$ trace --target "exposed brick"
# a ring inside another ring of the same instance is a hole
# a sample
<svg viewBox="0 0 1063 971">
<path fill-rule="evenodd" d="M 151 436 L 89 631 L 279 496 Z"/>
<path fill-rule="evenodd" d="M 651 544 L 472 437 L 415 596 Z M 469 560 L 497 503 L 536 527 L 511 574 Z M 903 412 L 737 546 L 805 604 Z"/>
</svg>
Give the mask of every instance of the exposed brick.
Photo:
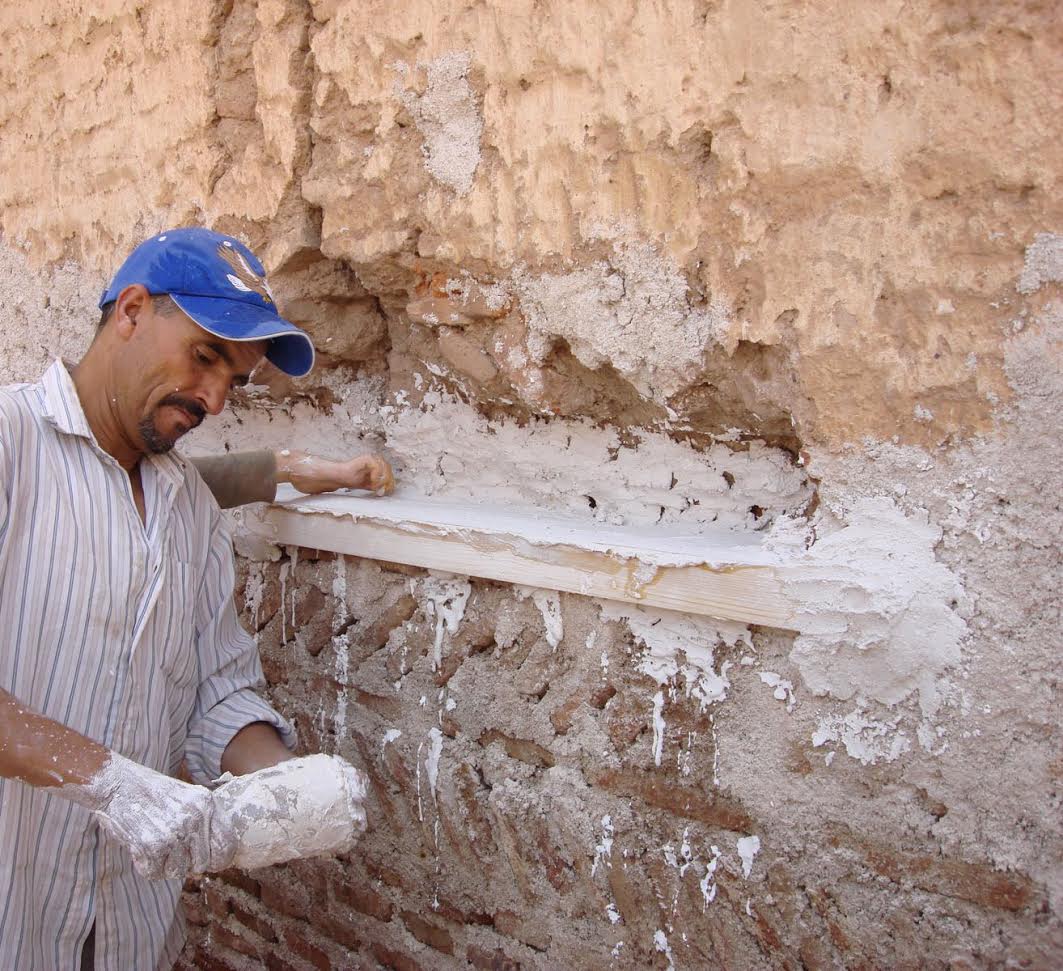
<svg viewBox="0 0 1063 971">
<path fill-rule="evenodd" d="M 235 955 L 226 955 L 223 951 L 219 951 L 216 946 L 209 949 L 200 944 L 195 953 L 195 967 L 200 971 L 247 971 L 245 959 Z"/>
<path fill-rule="evenodd" d="M 411 618 L 417 609 L 416 600 L 408 594 L 402 594 L 397 601 L 385 609 L 372 621 L 360 626 L 357 632 L 357 641 L 360 647 L 373 651 L 380 650 L 387 642 L 391 631 Z"/>
<path fill-rule="evenodd" d="M 233 950 L 245 955 L 258 958 L 263 951 L 263 943 L 242 930 L 237 931 L 220 924 L 215 924 L 211 930 L 211 936 L 213 940 Z"/>
<path fill-rule="evenodd" d="M 264 962 L 269 971 L 302 971 L 273 951 L 265 955 Z"/>
<path fill-rule="evenodd" d="M 204 926 L 208 924 L 210 917 L 203 899 L 201 895 L 185 893 L 181 898 L 181 902 L 185 917 L 189 924 L 197 926 Z"/>
<path fill-rule="evenodd" d="M 455 924 L 489 926 L 493 924 L 493 919 L 491 915 L 477 911 L 467 911 L 459 908 L 445 900 L 441 900 L 432 906 L 435 913 L 445 920 Z"/>
<path fill-rule="evenodd" d="M 250 895 L 256 897 L 260 896 L 261 890 L 261 885 L 241 870 L 235 869 L 229 869 L 215 875 L 215 878 L 225 883 L 238 888 Z"/>
<path fill-rule="evenodd" d="M 656 775 L 633 770 L 607 770 L 589 778 L 593 785 L 624 796 L 638 798 L 648 805 L 663 809 L 682 817 L 736 832 L 749 833 L 753 830 L 753 820 L 738 802 L 694 786 L 668 783 Z"/>
<path fill-rule="evenodd" d="M 583 701 L 583 691 L 578 691 L 570 696 L 557 708 L 551 711 L 549 718 L 556 733 L 564 736 L 572 727 L 574 716 Z"/>
<path fill-rule="evenodd" d="M 873 842 L 857 836 L 843 826 L 832 827 L 831 845 L 845 846 L 858 852 L 874 872 L 896 883 L 908 882 L 928 892 L 959 899 L 984 907 L 1014 911 L 1021 910 L 1038 896 L 1034 883 L 1026 876 L 997 871 L 989 864 L 899 851 L 891 845 Z"/>
<path fill-rule="evenodd" d="M 495 729 L 491 729 L 482 733 L 478 740 L 480 745 L 487 746 L 497 741 L 500 742 L 509 757 L 537 767 L 553 767 L 556 763 L 556 759 L 550 751 L 541 745 L 530 740 L 513 737 L 505 734 Z"/>
<path fill-rule="evenodd" d="M 227 917 L 230 911 L 230 904 L 229 897 L 225 894 L 223 890 L 213 883 L 209 883 L 204 886 L 203 898 L 208 910 L 215 916 L 221 918 Z"/>
<path fill-rule="evenodd" d="M 333 912 L 316 912 L 311 915 L 310 921 L 314 927 L 322 931 L 330 939 L 345 948 L 351 950 L 358 950 L 364 942 L 355 925 L 357 919 L 347 915 L 338 915 Z"/>
<path fill-rule="evenodd" d="M 399 699 L 370 693 L 360 689 L 354 689 L 352 693 L 354 699 L 357 704 L 374 712 L 387 720 L 394 720 L 400 718 L 403 712 L 403 705 Z"/>
<path fill-rule="evenodd" d="M 333 880 L 332 889 L 335 898 L 359 912 L 384 922 L 390 921 L 393 912 L 392 904 L 370 887 L 356 880 Z"/>
<path fill-rule="evenodd" d="M 454 953 L 454 946 L 452 936 L 447 929 L 429 921 L 412 911 L 403 911 L 400 916 L 410 933 L 422 943 L 449 955 Z"/>
<path fill-rule="evenodd" d="M 265 940 L 271 942 L 275 942 L 277 937 L 272 925 L 262 917 L 247 910 L 234 901 L 232 905 L 232 917 L 241 924 Z"/>
<path fill-rule="evenodd" d="M 332 971 L 332 962 L 328 955 L 322 950 L 313 944 L 304 934 L 292 927 L 287 927 L 284 932 L 284 943 L 293 953 L 320 971 Z"/>
<path fill-rule="evenodd" d="M 490 952 L 475 945 L 469 945 L 466 952 L 466 958 L 471 965 L 481 971 L 520 971 L 521 967 L 520 963 L 506 955 L 500 948 Z"/>
<path fill-rule="evenodd" d="M 305 919 L 316 906 L 314 895 L 310 889 L 303 885 L 290 881 L 286 875 L 262 885 L 261 898 L 264 906 L 287 916 Z"/>
<path fill-rule="evenodd" d="M 365 864 L 373 879 L 381 882 L 393 888 L 400 889 L 404 888 L 405 884 L 400 874 L 396 871 L 383 865 L 378 862 L 366 859 Z"/>
<path fill-rule="evenodd" d="M 504 936 L 512 938 L 535 949 L 544 951 L 551 945 L 552 938 L 542 921 L 526 921 L 520 915 L 508 910 L 498 910 L 494 916 L 494 924 L 497 931 Z"/>
<path fill-rule="evenodd" d="M 421 965 L 408 954 L 386 946 L 378 942 L 372 945 L 372 951 L 378 962 L 385 968 L 395 971 L 423 971 Z"/>
</svg>

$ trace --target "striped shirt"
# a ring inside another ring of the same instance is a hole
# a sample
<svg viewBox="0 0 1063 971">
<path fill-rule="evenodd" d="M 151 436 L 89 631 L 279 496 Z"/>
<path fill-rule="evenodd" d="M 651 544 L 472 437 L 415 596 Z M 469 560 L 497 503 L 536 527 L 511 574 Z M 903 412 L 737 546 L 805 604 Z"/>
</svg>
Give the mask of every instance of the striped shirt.
<svg viewBox="0 0 1063 971">
<path fill-rule="evenodd" d="M 36 384 L 0 388 L 0 630 L 7 632 L 0 656 L 0 686 L 37 711 L 151 768 L 174 775 L 184 760 L 195 782 L 207 785 L 220 774 L 220 758 L 229 741 L 245 725 L 261 720 L 275 725 L 290 748 L 295 744 L 293 728 L 251 689 L 263 680 L 254 642 L 238 623 L 233 604 L 234 569 L 230 538 L 217 504 L 194 468 L 176 453 L 145 457 L 140 463 L 147 521 L 140 522 L 127 472 L 96 444 L 68 370 L 57 360 Z M 172 966 L 185 937 L 177 907 L 182 881 L 148 881 L 135 873 L 128 853 L 104 834 L 85 809 L 15 780 L 0 782 L 0 968 L 22 971 L 75 971 L 83 942 L 96 923 L 96 971 L 154 971 Z"/>
</svg>

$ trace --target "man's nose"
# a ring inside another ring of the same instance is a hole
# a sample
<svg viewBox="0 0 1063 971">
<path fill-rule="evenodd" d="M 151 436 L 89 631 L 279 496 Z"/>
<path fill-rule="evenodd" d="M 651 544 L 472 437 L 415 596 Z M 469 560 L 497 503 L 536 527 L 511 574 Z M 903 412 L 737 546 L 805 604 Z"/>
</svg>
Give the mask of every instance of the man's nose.
<svg viewBox="0 0 1063 971">
<path fill-rule="evenodd" d="M 212 415 L 218 415 L 223 409 L 228 395 L 228 385 L 221 381 L 210 381 L 201 388 L 199 399 L 205 410 Z"/>
</svg>

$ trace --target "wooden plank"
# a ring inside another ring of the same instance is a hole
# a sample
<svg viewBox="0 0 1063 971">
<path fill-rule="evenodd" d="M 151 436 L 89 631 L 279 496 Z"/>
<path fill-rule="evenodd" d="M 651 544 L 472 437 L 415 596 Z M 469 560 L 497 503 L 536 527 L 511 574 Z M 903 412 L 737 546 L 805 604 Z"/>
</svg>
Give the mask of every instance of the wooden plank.
<svg viewBox="0 0 1063 971">
<path fill-rule="evenodd" d="M 543 543 L 542 536 L 570 537 L 576 531 L 595 537 L 595 525 L 535 514 L 534 521 L 512 510 L 502 519 L 490 517 L 497 529 L 477 529 L 476 506 L 459 507 L 425 500 L 406 500 L 399 517 L 392 499 L 372 500 L 340 496 L 295 499 L 269 507 L 252 531 L 279 545 L 294 545 L 459 574 L 779 628 L 794 626 L 776 571 L 756 544 L 728 544 L 714 557 L 713 550 L 701 547 L 710 563 L 655 565 L 630 554 L 659 535 L 656 545 L 670 550 L 669 555 L 677 559 L 680 538 L 690 546 L 691 534 L 603 526 L 600 532 L 606 539 L 585 540 L 601 547 L 593 550 L 568 542 Z"/>
</svg>

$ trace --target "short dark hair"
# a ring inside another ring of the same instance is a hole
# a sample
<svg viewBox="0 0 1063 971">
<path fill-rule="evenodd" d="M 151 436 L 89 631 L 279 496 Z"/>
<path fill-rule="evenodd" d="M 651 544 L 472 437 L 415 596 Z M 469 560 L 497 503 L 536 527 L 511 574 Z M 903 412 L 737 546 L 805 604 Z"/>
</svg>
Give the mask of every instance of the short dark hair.
<svg viewBox="0 0 1063 971">
<path fill-rule="evenodd" d="M 180 309 L 169 294 L 151 294 L 153 309 L 162 316 L 168 316 L 174 314 Z M 108 301 L 101 309 L 101 316 L 97 328 L 102 329 L 111 317 L 116 301 Z"/>
</svg>

